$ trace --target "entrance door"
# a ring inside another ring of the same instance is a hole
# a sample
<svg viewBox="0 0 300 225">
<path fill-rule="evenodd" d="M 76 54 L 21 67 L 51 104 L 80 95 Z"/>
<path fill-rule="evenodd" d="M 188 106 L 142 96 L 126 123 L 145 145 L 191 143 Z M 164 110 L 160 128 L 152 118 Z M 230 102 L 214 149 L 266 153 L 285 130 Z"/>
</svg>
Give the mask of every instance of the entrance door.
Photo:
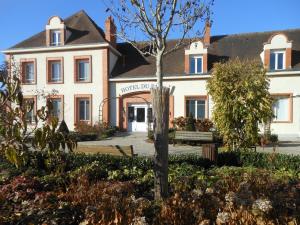
<svg viewBox="0 0 300 225">
<path fill-rule="evenodd" d="M 128 131 L 133 132 L 147 132 L 148 128 L 148 120 L 151 118 L 148 116 L 151 116 L 152 112 L 151 108 L 147 105 L 145 104 L 130 104 L 128 107 L 128 113 L 127 117 L 128 121 Z"/>
</svg>

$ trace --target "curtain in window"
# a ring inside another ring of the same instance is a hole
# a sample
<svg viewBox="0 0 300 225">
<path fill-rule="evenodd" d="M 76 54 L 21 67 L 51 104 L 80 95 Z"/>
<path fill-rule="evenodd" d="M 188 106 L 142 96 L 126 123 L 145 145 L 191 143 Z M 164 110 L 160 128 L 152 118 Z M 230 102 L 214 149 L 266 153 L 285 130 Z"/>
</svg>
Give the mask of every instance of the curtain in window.
<svg viewBox="0 0 300 225">
<path fill-rule="evenodd" d="M 79 103 L 79 120 L 87 121 L 90 120 L 90 106 L 89 108 L 90 103 L 89 100 L 80 100 Z"/>
<path fill-rule="evenodd" d="M 80 61 L 78 65 L 79 66 L 78 71 L 79 69 L 79 80 L 88 80 L 89 66 L 89 62 L 87 61 Z"/>
<path fill-rule="evenodd" d="M 34 64 L 32 63 L 26 63 L 25 66 L 25 77 L 26 81 L 34 81 Z"/>
<path fill-rule="evenodd" d="M 287 97 L 280 97 L 282 98 L 278 98 L 273 105 L 273 109 L 274 115 L 275 116 L 274 121 L 288 121 L 289 119 L 289 98 Z"/>
<path fill-rule="evenodd" d="M 54 62 L 51 64 L 52 68 L 52 72 L 51 76 L 52 74 L 51 80 L 56 81 L 60 81 L 61 79 L 61 64 L 58 62 Z"/>
</svg>

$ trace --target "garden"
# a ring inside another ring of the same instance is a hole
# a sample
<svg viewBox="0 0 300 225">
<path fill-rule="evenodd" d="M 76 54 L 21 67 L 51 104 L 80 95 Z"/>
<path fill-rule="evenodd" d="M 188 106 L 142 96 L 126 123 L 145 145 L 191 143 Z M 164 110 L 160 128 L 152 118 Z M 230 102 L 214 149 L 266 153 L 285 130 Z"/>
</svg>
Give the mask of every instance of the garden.
<svg viewBox="0 0 300 225">
<path fill-rule="evenodd" d="M 277 154 L 269 154 L 249 152 L 237 153 L 220 153 L 217 162 L 213 163 L 196 155 L 189 155 L 169 156 L 169 197 L 161 201 L 154 200 L 153 190 L 153 162 L 151 158 L 141 157 L 121 157 L 105 155 L 63 154 L 63 161 L 54 167 L 48 167 L 48 161 L 39 153 L 33 153 L 27 167 L 17 169 L 1 157 L 0 170 L 0 224 L 300 224 L 300 157 Z"/>
<path fill-rule="evenodd" d="M 157 197 L 155 189 L 161 174 L 157 173 L 157 162 L 155 157 L 120 157 L 102 154 L 82 154 L 73 152 L 77 145 L 78 135 L 97 136 L 113 135 L 116 129 L 105 125 L 89 125 L 81 124 L 74 133 L 70 131 L 64 122 L 59 123 L 58 119 L 53 116 L 51 102 L 36 111 L 32 121 L 28 120 L 28 113 L 34 109 L 33 103 L 24 100 L 18 76 L 0 76 L 0 141 L 0 224 L 8 225 L 13 224 L 122 224 L 143 225 L 150 224 L 183 225 L 198 224 L 202 225 L 217 224 L 283 224 L 296 225 L 300 223 L 300 156 L 292 156 L 273 153 L 256 153 L 248 148 L 259 140 L 258 124 L 268 121 L 272 115 L 272 99 L 266 89 L 268 83 L 263 70 L 253 62 L 241 62 L 237 60 L 229 63 L 229 67 L 234 67 L 234 73 L 223 74 L 230 84 L 235 78 L 233 89 L 241 89 L 239 97 L 225 85 L 217 85 L 219 79 L 223 82 L 224 78 L 217 71 L 226 71 L 226 65 L 220 64 L 216 66 L 216 73 L 208 83 L 209 92 L 214 99 L 215 106 L 213 116 L 214 123 L 208 120 L 196 120 L 191 117 L 175 119 L 176 129 L 196 130 L 207 131 L 216 127 L 218 137 L 222 139 L 227 150 L 219 153 L 215 162 L 196 155 L 167 155 L 165 168 L 166 168 L 167 185 L 166 196 Z M 249 91 L 249 96 L 241 83 L 245 80 L 257 86 L 253 89 L 262 91 Z M 248 67 L 257 69 L 258 77 L 253 75 Z M 226 87 L 226 93 L 220 95 L 219 87 Z M 259 103 L 259 97 L 265 105 Z M 256 83 L 251 79 L 259 79 Z"/>
</svg>

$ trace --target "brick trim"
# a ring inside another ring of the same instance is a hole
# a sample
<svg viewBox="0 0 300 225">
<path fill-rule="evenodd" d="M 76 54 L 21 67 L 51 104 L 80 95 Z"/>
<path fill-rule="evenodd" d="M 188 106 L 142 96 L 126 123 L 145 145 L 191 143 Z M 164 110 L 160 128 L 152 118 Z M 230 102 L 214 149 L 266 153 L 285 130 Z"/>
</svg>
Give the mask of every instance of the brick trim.
<svg viewBox="0 0 300 225">
<path fill-rule="evenodd" d="M 46 61 L 46 67 L 47 81 L 46 79 L 47 84 L 63 84 L 64 82 L 64 58 L 62 57 L 54 57 L 48 58 L 47 56 Z M 58 60 L 61 64 L 61 81 L 58 82 L 52 81 L 51 80 L 52 67 L 50 65 L 51 62 L 58 62 Z"/>
<path fill-rule="evenodd" d="M 73 57 L 74 65 L 74 83 L 92 83 L 92 56 L 90 55 L 86 55 L 82 56 L 75 56 Z M 80 81 L 78 78 L 78 61 L 80 60 L 88 60 L 89 62 L 89 79 L 86 81 Z"/>
<path fill-rule="evenodd" d="M 78 123 L 79 122 L 86 122 L 91 125 L 92 125 L 92 120 L 93 122 L 92 118 L 93 114 L 92 109 L 93 109 L 92 94 L 77 94 L 79 95 L 74 95 L 74 123 L 75 127 Z M 90 103 L 90 120 L 88 121 L 80 121 L 79 119 L 78 108 L 79 110 L 78 101 L 80 99 L 89 99 Z"/>
<path fill-rule="evenodd" d="M 286 51 L 286 55 L 285 53 L 286 59 L 285 59 L 286 61 L 286 69 L 291 69 L 292 67 L 292 48 L 287 48 Z"/>
<path fill-rule="evenodd" d="M 208 96 L 206 95 L 186 95 L 188 96 L 184 96 L 184 116 L 187 117 L 188 117 L 186 110 L 186 101 L 189 100 L 205 100 L 205 119 L 208 119 L 209 117 L 209 111 L 208 100 Z"/>
<path fill-rule="evenodd" d="M 202 57 L 203 61 L 202 64 L 203 62 L 203 71 L 201 72 L 206 73 L 208 72 L 208 54 L 206 53 L 202 55 L 204 56 Z"/>
<path fill-rule="evenodd" d="M 287 121 L 272 121 L 272 123 L 293 123 L 293 93 L 271 93 L 272 98 L 273 97 L 277 97 L 281 96 L 284 97 L 288 97 L 289 99 L 289 106 L 288 110 L 289 118 Z"/>
<path fill-rule="evenodd" d="M 265 51 L 264 49 L 264 65 L 265 69 L 269 70 L 270 68 L 270 49 L 266 49 Z"/>
<path fill-rule="evenodd" d="M 102 118 L 103 122 L 109 123 L 110 119 L 110 114 L 109 116 L 110 110 L 110 103 L 109 96 L 110 98 L 109 91 L 109 64 L 110 66 L 109 57 L 109 49 L 104 49 L 102 55 L 102 64 L 103 72 L 102 70 L 103 84 L 103 90 L 102 95 L 103 93 L 103 99 L 107 99 L 104 103 L 103 107 L 103 111 Z"/>
<path fill-rule="evenodd" d="M 50 95 L 46 97 L 47 101 L 47 104 L 49 100 L 52 99 L 59 99 L 61 100 L 62 108 L 61 115 L 62 113 L 61 118 L 62 119 L 58 121 L 60 121 L 64 120 L 64 95 Z"/>
<path fill-rule="evenodd" d="M 21 60 L 20 58 L 21 70 L 21 84 L 24 85 L 36 85 L 37 83 L 37 62 L 36 58 L 22 58 Z M 34 65 L 34 82 L 30 83 L 26 82 L 25 79 L 25 69 L 24 64 L 26 64 L 27 63 L 33 63 Z"/>
<path fill-rule="evenodd" d="M 190 55 L 185 55 L 185 60 L 184 64 L 185 68 L 185 73 L 188 74 L 190 73 L 190 67 L 189 69 L 190 63 L 189 61 Z"/>
</svg>

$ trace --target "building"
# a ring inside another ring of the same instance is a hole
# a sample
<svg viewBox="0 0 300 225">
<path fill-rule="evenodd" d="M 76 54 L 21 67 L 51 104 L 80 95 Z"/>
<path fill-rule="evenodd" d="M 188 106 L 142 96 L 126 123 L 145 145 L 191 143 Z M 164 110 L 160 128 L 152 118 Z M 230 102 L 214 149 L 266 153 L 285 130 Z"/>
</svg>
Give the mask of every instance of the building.
<svg viewBox="0 0 300 225">
<path fill-rule="evenodd" d="M 153 58 L 141 56 L 129 43 L 116 43 L 115 34 L 116 28 L 111 17 L 106 20 L 104 32 L 83 10 L 63 20 L 57 16 L 51 17 L 46 25 L 45 30 L 5 51 L 8 62 L 13 59 L 21 64 L 24 96 L 36 102 L 37 107 L 44 105 L 47 100 L 42 98 L 37 98 L 37 92 L 42 91 L 48 93 L 53 100 L 55 113 L 60 119 L 64 119 L 71 130 L 80 121 L 88 122 L 92 124 L 101 121 L 109 123 L 130 131 L 147 131 L 151 118 L 151 108 L 150 89 L 155 83 L 155 62 Z M 261 60 L 267 71 L 270 81 L 270 92 L 277 100 L 274 106 L 275 117 L 270 128 L 282 138 L 295 138 L 300 136 L 300 82 L 300 29 L 230 35 L 210 36 L 210 24 L 206 25 L 204 37 L 188 46 L 182 47 L 168 55 L 164 59 L 164 85 L 171 87 L 170 106 L 170 120 L 179 116 L 185 116 L 191 113 L 198 118 L 210 118 L 212 110 L 213 103 L 206 90 L 206 81 L 210 77 L 213 63 L 237 57 Z M 176 40 L 168 40 L 168 47 L 176 45 Z M 52 90 L 56 90 L 56 94 L 51 96 Z"/>
</svg>

